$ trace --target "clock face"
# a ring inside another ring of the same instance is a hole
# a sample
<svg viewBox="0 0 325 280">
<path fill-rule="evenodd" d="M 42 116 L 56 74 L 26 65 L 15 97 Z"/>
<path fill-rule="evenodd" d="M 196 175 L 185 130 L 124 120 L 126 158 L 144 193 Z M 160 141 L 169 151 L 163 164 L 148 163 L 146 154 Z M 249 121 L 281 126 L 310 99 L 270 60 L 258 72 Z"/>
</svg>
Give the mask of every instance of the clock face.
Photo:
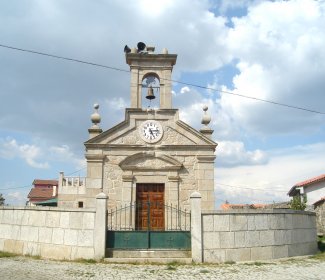
<svg viewBox="0 0 325 280">
<path fill-rule="evenodd" d="M 157 142 L 162 138 L 163 134 L 163 130 L 161 125 L 159 122 L 152 120 L 147 120 L 140 125 L 139 130 L 140 137 L 145 141 L 149 143 L 153 143 Z"/>
</svg>

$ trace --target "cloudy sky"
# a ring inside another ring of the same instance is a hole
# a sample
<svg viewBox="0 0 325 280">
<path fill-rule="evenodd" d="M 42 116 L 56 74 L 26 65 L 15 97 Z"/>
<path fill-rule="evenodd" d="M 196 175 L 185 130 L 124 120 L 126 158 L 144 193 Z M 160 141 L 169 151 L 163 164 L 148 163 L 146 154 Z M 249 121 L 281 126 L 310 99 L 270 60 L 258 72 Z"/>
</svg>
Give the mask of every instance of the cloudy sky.
<svg viewBox="0 0 325 280">
<path fill-rule="evenodd" d="M 99 102 L 102 119 L 101 127 L 106 130 L 124 119 L 124 108 L 129 106 L 129 73 L 72 62 L 5 48 L 9 46 L 67 57 L 127 70 L 123 50 L 125 43 L 134 48 L 139 41 L 155 46 L 158 53 L 165 47 L 171 52 L 179 55 L 173 73 L 173 79 L 182 82 L 173 84 L 174 107 L 180 109 L 181 119 L 197 129 L 201 127 L 202 106 L 207 103 L 212 120 L 213 138 L 219 144 L 216 151 L 215 184 L 217 206 L 226 200 L 232 203 L 259 203 L 278 202 L 288 200 L 286 193 L 296 182 L 325 173 L 325 2 L 309 0 L 284 1 L 150 0 L 129 1 L 105 0 L 76 0 L 72 1 L 56 0 L 12 0 L 0 2 L 0 106 L 0 189 L 9 204 L 23 205 L 34 178 L 56 179 L 60 170 L 76 176 L 85 174 L 84 148 L 83 142 L 87 140 L 93 103 Z M 307 109 L 301 110 L 241 97 L 246 96 Z M 194 87 L 183 83 L 199 85 L 210 89 Z"/>
</svg>

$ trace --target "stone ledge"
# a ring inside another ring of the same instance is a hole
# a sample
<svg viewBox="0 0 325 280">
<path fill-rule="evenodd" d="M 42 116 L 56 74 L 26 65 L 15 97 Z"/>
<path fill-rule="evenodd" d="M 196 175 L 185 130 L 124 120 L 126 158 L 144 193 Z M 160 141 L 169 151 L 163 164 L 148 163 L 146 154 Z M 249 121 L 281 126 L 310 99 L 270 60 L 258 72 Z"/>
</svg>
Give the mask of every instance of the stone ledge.
<svg viewBox="0 0 325 280">
<path fill-rule="evenodd" d="M 33 206 L 24 207 L 14 206 L 16 207 L 8 206 L 0 206 L 0 211 L 3 210 L 18 210 L 37 211 L 42 211 L 61 212 L 84 212 L 95 213 L 97 209 L 93 208 L 63 208 L 59 207 Z"/>
<path fill-rule="evenodd" d="M 251 214 L 292 214 L 305 215 L 316 216 L 316 212 L 306 211 L 301 211 L 286 209 L 235 209 L 237 210 L 234 209 L 230 210 L 206 210 L 202 211 L 202 215 L 227 215 L 232 214 L 236 215 Z"/>
</svg>

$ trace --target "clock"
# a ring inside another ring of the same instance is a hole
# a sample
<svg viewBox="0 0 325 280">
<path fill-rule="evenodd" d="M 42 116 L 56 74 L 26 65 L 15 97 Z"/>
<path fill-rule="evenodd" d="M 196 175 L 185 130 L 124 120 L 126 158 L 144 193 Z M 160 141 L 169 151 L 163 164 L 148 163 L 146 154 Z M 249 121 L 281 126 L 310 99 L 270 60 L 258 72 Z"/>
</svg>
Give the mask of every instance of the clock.
<svg viewBox="0 0 325 280">
<path fill-rule="evenodd" d="M 142 123 L 139 128 L 139 134 L 142 139 L 146 142 L 151 143 L 155 143 L 159 141 L 162 137 L 163 135 L 163 131 L 162 127 L 160 123 L 154 120 L 147 120 Z"/>
</svg>

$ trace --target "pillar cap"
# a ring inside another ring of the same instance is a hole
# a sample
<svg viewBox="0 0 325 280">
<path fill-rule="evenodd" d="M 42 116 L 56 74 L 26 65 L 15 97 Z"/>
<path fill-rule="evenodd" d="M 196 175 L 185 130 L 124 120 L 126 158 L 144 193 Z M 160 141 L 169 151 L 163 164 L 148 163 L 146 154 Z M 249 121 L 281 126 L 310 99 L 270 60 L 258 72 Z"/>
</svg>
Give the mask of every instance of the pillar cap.
<svg viewBox="0 0 325 280">
<path fill-rule="evenodd" d="M 96 195 L 96 199 L 106 199 L 109 197 L 104 193 L 102 192 Z"/>
<path fill-rule="evenodd" d="M 196 191 L 194 192 L 190 195 L 190 198 L 201 198 L 202 197 L 200 193 Z"/>
</svg>

